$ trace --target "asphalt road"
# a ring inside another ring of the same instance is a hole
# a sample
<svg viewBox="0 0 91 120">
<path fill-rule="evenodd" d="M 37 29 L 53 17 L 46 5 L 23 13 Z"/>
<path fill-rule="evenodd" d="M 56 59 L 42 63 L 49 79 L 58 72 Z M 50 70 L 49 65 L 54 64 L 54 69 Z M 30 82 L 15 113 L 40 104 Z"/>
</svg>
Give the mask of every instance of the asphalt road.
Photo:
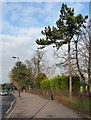
<svg viewBox="0 0 91 120">
<path fill-rule="evenodd" d="M 15 98 L 12 94 L 8 92 L 8 95 L 4 96 L 2 96 L 2 118 L 6 116 L 7 115 L 7 111 L 10 109 L 11 105 Z"/>
</svg>

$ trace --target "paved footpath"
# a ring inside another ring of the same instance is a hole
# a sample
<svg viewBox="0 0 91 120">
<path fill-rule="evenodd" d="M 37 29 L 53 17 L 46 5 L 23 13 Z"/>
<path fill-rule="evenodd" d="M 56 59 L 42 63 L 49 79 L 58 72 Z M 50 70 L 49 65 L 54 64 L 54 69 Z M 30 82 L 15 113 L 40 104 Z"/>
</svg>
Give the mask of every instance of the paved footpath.
<svg viewBox="0 0 91 120">
<path fill-rule="evenodd" d="M 16 96 L 17 102 L 15 106 L 15 108 L 12 112 L 12 114 L 8 117 L 11 118 L 29 118 L 27 119 L 31 118 L 29 119 L 34 118 L 82 118 L 82 116 L 78 114 L 71 109 L 61 104 L 54 102 L 53 101 L 42 98 L 39 96 L 33 94 L 27 93 L 21 93 L 21 97 L 19 99 L 18 94 L 18 92 L 15 92 L 14 95 Z"/>
</svg>

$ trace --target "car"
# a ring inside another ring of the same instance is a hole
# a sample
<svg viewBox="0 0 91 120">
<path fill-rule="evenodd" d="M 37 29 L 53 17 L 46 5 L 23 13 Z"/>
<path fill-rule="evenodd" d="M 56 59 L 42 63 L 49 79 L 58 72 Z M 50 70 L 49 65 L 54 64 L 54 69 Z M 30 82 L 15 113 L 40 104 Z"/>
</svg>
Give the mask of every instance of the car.
<svg viewBox="0 0 91 120">
<path fill-rule="evenodd" d="M 7 91 L 3 90 L 1 92 L 0 90 L 0 95 L 7 95 L 8 94 Z"/>
<path fill-rule="evenodd" d="M 11 88 L 10 91 L 13 91 Z"/>
<path fill-rule="evenodd" d="M 8 89 L 3 90 L 7 92 L 8 92 Z"/>
</svg>

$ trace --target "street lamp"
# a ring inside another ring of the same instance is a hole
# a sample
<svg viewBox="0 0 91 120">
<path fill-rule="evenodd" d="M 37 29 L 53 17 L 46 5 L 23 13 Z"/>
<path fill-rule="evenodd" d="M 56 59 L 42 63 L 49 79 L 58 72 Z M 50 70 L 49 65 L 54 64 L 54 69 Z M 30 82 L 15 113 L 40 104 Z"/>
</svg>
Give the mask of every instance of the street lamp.
<svg viewBox="0 0 91 120">
<path fill-rule="evenodd" d="M 18 81 L 19 94 L 19 98 L 20 96 L 20 86 Z M 18 64 L 19 62 L 19 57 L 12 56 L 14 57 L 11 58 L 17 58 L 18 60 Z M 19 77 L 19 65 L 18 67 L 18 77 Z M 18 79 L 19 79 L 19 78 L 18 78 Z"/>
</svg>

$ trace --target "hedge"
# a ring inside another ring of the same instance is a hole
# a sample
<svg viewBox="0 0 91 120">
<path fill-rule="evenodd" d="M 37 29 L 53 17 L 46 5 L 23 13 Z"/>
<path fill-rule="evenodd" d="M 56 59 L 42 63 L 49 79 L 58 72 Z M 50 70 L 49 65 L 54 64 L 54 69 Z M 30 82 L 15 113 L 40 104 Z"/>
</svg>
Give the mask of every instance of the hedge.
<svg viewBox="0 0 91 120">
<path fill-rule="evenodd" d="M 72 91 L 75 92 L 79 92 L 80 90 L 80 78 L 77 76 L 72 76 Z"/>
<path fill-rule="evenodd" d="M 61 85 L 61 76 L 57 75 L 57 76 L 51 79 L 50 80 L 50 86 L 51 90 L 59 90 Z"/>
<path fill-rule="evenodd" d="M 46 90 L 50 90 L 50 80 L 48 79 L 44 79 L 44 80 L 40 82 L 40 88 Z"/>
<path fill-rule="evenodd" d="M 50 90 L 48 89 L 53 90 L 68 90 L 69 88 L 69 77 L 67 76 L 61 76 L 57 75 L 57 76 L 51 79 L 46 79 L 40 82 L 40 86 L 42 86 L 39 88 L 43 89 Z M 72 91 L 75 92 L 76 90 L 76 92 L 80 91 L 80 80 L 78 76 L 72 76 Z"/>
<path fill-rule="evenodd" d="M 61 76 L 61 84 L 60 89 L 63 90 L 68 90 L 69 88 L 69 80 L 68 76 Z"/>
</svg>

